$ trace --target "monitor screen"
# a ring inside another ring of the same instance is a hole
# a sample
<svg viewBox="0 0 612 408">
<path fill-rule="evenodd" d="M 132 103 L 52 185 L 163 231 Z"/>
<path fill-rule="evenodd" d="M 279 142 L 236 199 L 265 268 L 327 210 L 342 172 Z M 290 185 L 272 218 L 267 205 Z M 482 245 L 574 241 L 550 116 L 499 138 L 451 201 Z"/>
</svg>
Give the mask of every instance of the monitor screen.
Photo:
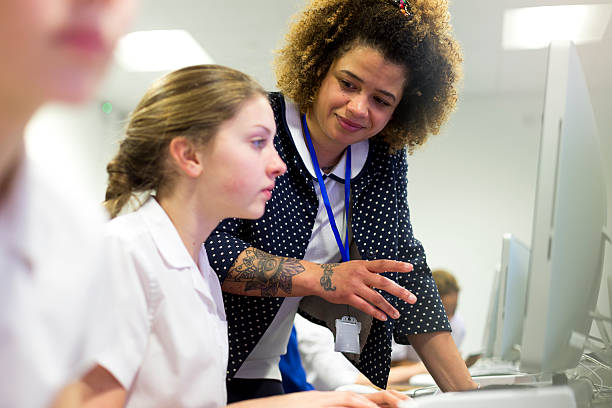
<svg viewBox="0 0 612 408">
<path fill-rule="evenodd" d="M 602 229 L 606 223 L 607 204 L 599 141 L 587 85 L 576 49 L 571 42 L 552 42 L 549 48 L 545 98 L 539 156 L 526 309 L 521 350 L 520 370 L 528 372 L 557 373 L 576 366 L 583 352 L 585 339 L 589 332 L 592 320 L 590 314 L 596 304 L 602 272 L 603 246 Z"/>
<path fill-rule="evenodd" d="M 513 362 L 518 360 L 523 331 L 523 321 L 525 313 L 525 308 L 530 251 L 528 246 L 511 234 L 504 234 L 502 245 L 499 305 L 497 309 L 497 315 L 496 334 L 494 344 L 493 356 L 505 361 Z"/>
<path fill-rule="evenodd" d="M 493 358 L 499 356 L 494 356 L 496 336 L 497 336 L 498 312 L 500 293 L 501 265 L 495 272 L 493 284 L 490 296 L 486 322 L 482 343 L 482 356 L 486 358 Z"/>
</svg>

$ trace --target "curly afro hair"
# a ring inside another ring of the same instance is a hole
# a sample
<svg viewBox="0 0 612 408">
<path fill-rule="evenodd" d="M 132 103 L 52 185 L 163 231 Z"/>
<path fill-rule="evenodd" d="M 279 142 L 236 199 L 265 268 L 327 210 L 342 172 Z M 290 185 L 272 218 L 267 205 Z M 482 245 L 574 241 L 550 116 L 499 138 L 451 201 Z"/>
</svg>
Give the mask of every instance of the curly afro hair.
<svg viewBox="0 0 612 408">
<path fill-rule="evenodd" d="M 405 148 L 411 153 L 416 146 L 424 143 L 429 134 L 437 134 L 441 127 L 455 107 L 457 100 L 457 85 L 461 75 L 462 58 L 460 48 L 453 36 L 447 0 L 408 0 L 409 15 L 403 14 L 393 0 L 312 0 L 308 7 L 295 17 L 285 38 L 285 44 L 277 53 L 275 64 L 277 84 L 282 93 L 296 102 L 303 114 L 312 107 L 321 84 L 333 61 L 358 45 L 371 47 L 382 53 L 386 60 L 406 68 L 411 80 L 406 85 L 401 100 L 388 124 L 376 137 L 389 145 L 390 152 Z"/>
</svg>

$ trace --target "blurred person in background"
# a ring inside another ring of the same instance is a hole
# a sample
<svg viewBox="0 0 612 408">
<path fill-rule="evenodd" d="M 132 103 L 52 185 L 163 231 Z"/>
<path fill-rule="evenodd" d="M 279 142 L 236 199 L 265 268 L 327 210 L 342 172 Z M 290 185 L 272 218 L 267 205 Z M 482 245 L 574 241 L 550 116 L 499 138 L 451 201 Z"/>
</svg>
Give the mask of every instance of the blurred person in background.
<svg viewBox="0 0 612 408">
<path fill-rule="evenodd" d="M 452 330 L 452 337 L 458 349 L 460 349 L 466 333 L 465 324 L 463 318 L 456 312 L 460 288 L 454 275 L 448 271 L 443 269 L 432 270 L 432 274 L 437 287 Z M 412 346 L 399 344 L 393 341 L 392 350 L 392 366 L 389 377 L 388 385 L 401 384 L 407 384 L 414 375 L 428 373 L 427 369 Z"/>
</svg>

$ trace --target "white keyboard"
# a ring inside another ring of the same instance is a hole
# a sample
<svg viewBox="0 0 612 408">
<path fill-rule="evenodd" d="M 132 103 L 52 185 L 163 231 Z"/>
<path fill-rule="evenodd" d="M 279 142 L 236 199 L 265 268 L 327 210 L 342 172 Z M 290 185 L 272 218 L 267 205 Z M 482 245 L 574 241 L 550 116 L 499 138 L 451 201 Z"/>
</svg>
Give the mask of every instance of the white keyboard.
<svg viewBox="0 0 612 408">
<path fill-rule="evenodd" d="M 488 384 L 522 384 L 539 381 L 535 375 L 521 373 L 517 371 L 496 369 L 481 369 L 473 373 L 471 372 L 474 382 Z M 409 384 L 413 386 L 420 386 L 424 387 L 437 385 L 436 384 L 432 376 L 428 374 L 418 374 L 410 378 Z"/>
<path fill-rule="evenodd" d="M 521 374 L 517 364 L 515 363 L 503 361 L 488 359 L 481 359 L 468 369 L 470 373 L 473 377 L 478 376 L 502 375 L 517 374 Z"/>
<path fill-rule="evenodd" d="M 473 380 L 480 385 L 482 389 L 491 389 L 496 387 L 501 388 L 517 388 L 535 386 L 542 387 L 550 385 L 550 382 L 541 382 L 538 377 L 538 376 L 530 374 L 514 374 L 510 375 L 496 375 L 473 377 Z M 439 389 L 436 385 L 426 384 L 428 385 L 421 388 L 418 388 L 403 392 L 411 397 L 415 398 L 440 393 Z M 417 385 L 412 383 L 412 378 L 411 381 L 411 385 Z M 419 381 L 418 377 L 415 381 Z M 433 378 L 430 377 L 433 383 Z"/>
<path fill-rule="evenodd" d="M 504 389 L 482 389 L 475 391 L 456 393 L 444 393 L 421 397 L 400 402 L 399 408 L 488 408 L 492 407 L 499 408 L 514 408 L 518 407 L 525 408 L 576 408 L 576 403 L 572 390 L 566 386 L 554 386 L 526 388 L 509 386 Z"/>
</svg>

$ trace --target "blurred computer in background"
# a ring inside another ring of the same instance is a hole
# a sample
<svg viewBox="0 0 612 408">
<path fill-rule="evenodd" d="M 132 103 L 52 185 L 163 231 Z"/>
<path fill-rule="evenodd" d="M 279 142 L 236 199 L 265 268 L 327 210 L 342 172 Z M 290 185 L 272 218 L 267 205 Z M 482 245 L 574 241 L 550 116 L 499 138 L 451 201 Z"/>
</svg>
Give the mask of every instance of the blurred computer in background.
<svg viewBox="0 0 612 408">
<path fill-rule="evenodd" d="M 538 167 L 526 310 L 520 355 L 520 367 L 522 371 L 555 374 L 576 367 L 581 357 L 590 328 L 602 278 L 607 206 L 604 176 L 598 135 L 587 85 L 576 49 L 571 42 L 552 42 L 549 51 L 546 91 Z"/>
<path fill-rule="evenodd" d="M 569 384 L 576 394 L 576 402 L 589 404 L 597 399 L 606 406 L 612 406 L 612 369 L 612 347 L 606 326 L 611 327 L 612 320 L 595 309 L 602 281 L 612 292 L 612 277 L 601 278 L 606 244 L 610 239 L 606 229 L 607 204 L 603 166 L 597 130 L 587 84 L 575 46 L 569 41 L 551 42 L 548 55 L 545 99 L 539 153 L 532 236 L 529 247 L 508 234 L 504 236 L 501 265 L 496 279 L 489 309 L 489 316 L 483 344 L 485 359 L 472 369 L 473 375 L 494 374 L 504 365 L 521 373 L 504 378 L 476 377 L 481 384 L 516 384 L 529 382 L 534 386 L 546 386 L 552 384 Z M 600 328 L 601 338 L 594 339 L 590 334 L 594 317 Z"/>
</svg>

